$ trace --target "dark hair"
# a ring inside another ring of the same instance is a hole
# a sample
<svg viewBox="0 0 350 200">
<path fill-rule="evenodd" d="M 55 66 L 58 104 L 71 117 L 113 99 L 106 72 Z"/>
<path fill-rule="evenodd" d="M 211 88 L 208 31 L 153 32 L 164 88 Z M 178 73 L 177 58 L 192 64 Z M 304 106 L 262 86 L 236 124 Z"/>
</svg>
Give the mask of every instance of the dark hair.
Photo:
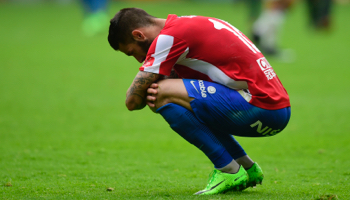
<svg viewBox="0 0 350 200">
<path fill-rule="evenodd" d="M 143 27 L 149 26 L 154 24 L 153 17 L 143 10 L 138 8 L 124 8 L 119 11 L 110 21 L 108 40 L 112 48 L 119 51 L 119 44 L 128 44 L 134 41 L 132 35 L 132 31 L 138 28 Z"/>
</svg>

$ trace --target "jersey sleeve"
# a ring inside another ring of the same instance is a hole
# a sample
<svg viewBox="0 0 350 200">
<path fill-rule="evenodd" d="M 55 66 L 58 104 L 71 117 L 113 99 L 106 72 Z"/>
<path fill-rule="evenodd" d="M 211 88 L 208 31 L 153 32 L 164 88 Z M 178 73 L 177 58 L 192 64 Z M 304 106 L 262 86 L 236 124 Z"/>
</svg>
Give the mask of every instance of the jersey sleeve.
<svg viewBox="0 0 350 200">
<path fill-rule="evenodd" d="M 154 41 L 151 45 L 146 57 L 145 61 L 141 67 L 140 66 L 140 71 L 150 72 L 167 76 L 169 76 L 176 62 L 181 60 L 185 58 L 188 51 L 188 46 L 186 42 L 175 37 L 168 35 L 159 35 Z"/>
</svg>

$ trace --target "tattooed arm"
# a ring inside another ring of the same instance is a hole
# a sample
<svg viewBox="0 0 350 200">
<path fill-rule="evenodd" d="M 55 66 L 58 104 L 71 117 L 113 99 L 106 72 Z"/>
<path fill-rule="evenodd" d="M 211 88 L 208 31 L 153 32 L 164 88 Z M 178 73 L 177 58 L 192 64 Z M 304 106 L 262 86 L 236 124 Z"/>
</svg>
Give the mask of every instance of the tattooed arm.
<svg viewBox="0 0 350 200">
<path fill-rule="evenodd" d="M 126 96 L 126 104 L 127 108 L 131 111 L 134 110 L 138 110 L 143 108 L 146 106 L 146 102 L 147 90 L 151 84 L 162 78 L 162 75 L 151 73 L 149 72 L 139 71 L 128 90 Z"/>
</svg>

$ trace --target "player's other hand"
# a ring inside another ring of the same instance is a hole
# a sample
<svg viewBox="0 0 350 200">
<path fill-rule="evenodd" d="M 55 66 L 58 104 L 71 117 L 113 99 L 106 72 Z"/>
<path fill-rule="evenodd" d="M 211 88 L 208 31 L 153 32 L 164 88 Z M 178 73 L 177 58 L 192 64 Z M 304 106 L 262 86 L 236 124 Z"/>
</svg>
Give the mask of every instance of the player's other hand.
<svg viewBox="0 0 350 200">
<path fill-rule="evenodd" d="M 156 83 L 152 83 L 154 84 L 151 84 L 149 88 L 147 90 L 147 104 L 151 109 L 154 113 L 156 109 L 155 104 L 156 99 L 157 101 L 158 88 L 158 84 Z"/>
</svg>

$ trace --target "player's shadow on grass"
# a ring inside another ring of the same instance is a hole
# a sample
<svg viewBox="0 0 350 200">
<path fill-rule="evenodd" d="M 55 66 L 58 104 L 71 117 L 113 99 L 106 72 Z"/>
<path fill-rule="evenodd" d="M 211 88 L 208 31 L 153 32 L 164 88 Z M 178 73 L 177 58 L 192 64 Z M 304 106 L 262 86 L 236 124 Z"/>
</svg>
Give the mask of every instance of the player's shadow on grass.
<svg viewBox="0 0 350 200">
<path fill-rule="evenodd" d="M 234 196 L 249 195 L 255 195 L 260 194 L 263 192 L 253 189 L 254 190 L 250 189 L 246 189 L 243 191 L 230 191 L 223 194 L 219 194 L 222 195 L 229 195 Z"/>
<path fill-rule="evenodd" d="M 174 198 L 182 196 L 192 195 L 195 197 L 204 197 L 199 195 L 193 195 L 200 190 L 188 189 L 190 188 L 186 189 L 180 189 L 175 191 L 173 190 L 163 190 L 153 191 L 146 194 L 142 195 L 142 197 L 150 197 L 154 196 L 161 197 L 170 197 Z M 225 197 L 230 196 L 230 197 L 249 196 L 253 195 L 253 196 L 257 195 L 261 195 L 263 193 L 260 191 L 248 189 L 247 189 L 243 191 L 230 191 L 223 194 L 212 195 L 208 195 L 210 196 L 221 197 L 219 196 Z M 207 195 L 203 195 L 207 197 L 209 197 Z"/>
</svg>

